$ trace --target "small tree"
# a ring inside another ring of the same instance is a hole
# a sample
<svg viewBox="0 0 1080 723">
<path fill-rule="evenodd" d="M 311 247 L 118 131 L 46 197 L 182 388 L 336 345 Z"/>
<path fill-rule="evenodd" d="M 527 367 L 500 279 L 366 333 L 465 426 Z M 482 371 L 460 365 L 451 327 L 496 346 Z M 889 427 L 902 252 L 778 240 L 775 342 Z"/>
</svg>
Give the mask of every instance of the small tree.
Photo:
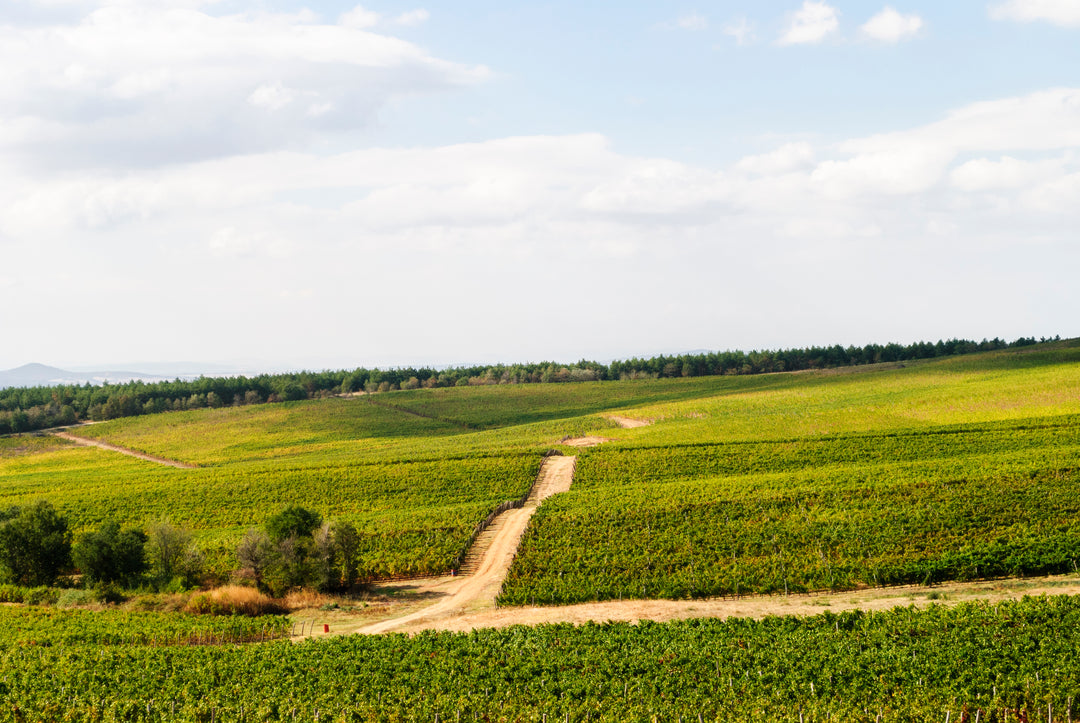
<svg viewBox="0 0 1080 723">
<path fill-rule="evenodd" d="M 127 586 L 135 585 L 147 567 L 145 548 L 148 536 L 141 530 L 133 528 L 122 530 L 116 520 L 107 520 L 98 531 L 85 533 L 72 550 L 72 558 L 79 569 L 91 583 L 115 583 Z"/>
<path fill-rule="evenodd" d="M 331 523 L 324 523 L 314 535 L 315 551 L 319 561 L 320 587 L 325 590 L 349 590 L 354 586 L 358 578 L 357 565 L 357 555 L 359 548 L 359 534 L 352 524 L 342 521 L 335 521 Z"/>
<path fill-rule="evenodd" d="M 0 513 L 0 570 L 5 580 L 13 583 L 32 586 L 53 584 L 60 573 L 71 566 L 71 536 L 66 519 L 62 516 L 47 502 L 41 501 L 29 507 L 23 508 L 14 507 Z"/>
<path fill-rule="evenodd" d="M 313 554 L 313 541 L 311 537 L 299 537 L 292 534 L 274 545 L 274 554 L 264 576 L 264 583 L 272 595 L 280 597 L 293 588 L 314 584 L 318 575 L 317 560 Z"/>
<path fill-rule="evenodd" d="M 147 553 L 150 570 L 155 582 L 159 587 L 178 581 L 183 585 L 191 586 L 202 571 L 202 560 L 198 550 L 194 546 L 190 532 L 174 525 L 170 521 L 163 519 L 151 525 L 148 530 L 147 541 Z"/>
<path fill-rule="evenodd" d="M 274 561 L 275 555 L 274 545 L 264 530 L 254 529 L 249 529 L 238 546 L 236 552 L 237 559 L 242 569 L 250 571 L 257 588 L 263 591 L 267 589 L 264 580 L 265 574 Z"/>
</svg>

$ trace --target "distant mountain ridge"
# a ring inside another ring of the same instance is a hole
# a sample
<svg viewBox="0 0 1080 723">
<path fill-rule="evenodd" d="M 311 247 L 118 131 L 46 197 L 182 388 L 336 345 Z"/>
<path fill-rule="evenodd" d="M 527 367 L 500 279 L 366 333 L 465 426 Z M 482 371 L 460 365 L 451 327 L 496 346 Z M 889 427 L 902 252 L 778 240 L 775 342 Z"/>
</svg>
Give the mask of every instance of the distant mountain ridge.
<svg viewBox="0 0 1080 723">
<path fill-rule="evenodd" d="M 109 370 L 105 371 L 71 371 L 36 363 L 31 363 L 12 369 L 0 371 L 0 388 L 69 385 L 81 385 L 88 382 L 97 385 L 105 383 L 124 383 L 137 380 L 151 382 L 172 380 L 177 377 L 134 371 Z M 195 378 L 189 375 L 180 378 Z"/>
</svg>

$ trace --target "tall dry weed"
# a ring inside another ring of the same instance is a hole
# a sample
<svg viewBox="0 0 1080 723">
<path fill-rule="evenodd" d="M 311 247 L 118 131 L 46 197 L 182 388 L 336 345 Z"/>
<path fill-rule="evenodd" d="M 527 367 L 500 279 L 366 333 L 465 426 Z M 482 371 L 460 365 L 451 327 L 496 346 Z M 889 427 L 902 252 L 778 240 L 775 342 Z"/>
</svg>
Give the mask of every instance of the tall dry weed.
<svg viewBox="0 0 1080 723">
<path fill-rule="evenodd" d="M 331 599 L 330 597 L 314 590 L 306 589 L 300 589 L 288 593 L 283 600 L 286 607 L 291 610 L 318 608 L 328 603 Z"/>
<path fill-rule="evenodd" d="M 239 615 L 254 616 L 286 613 L 286 608 L 278 601 L 273 599 L 254 588 L 236 585 L 229 585 L 192 596 L 187 605 L 187 611 L 196 614 L 225 615 Z"/>
</svg>

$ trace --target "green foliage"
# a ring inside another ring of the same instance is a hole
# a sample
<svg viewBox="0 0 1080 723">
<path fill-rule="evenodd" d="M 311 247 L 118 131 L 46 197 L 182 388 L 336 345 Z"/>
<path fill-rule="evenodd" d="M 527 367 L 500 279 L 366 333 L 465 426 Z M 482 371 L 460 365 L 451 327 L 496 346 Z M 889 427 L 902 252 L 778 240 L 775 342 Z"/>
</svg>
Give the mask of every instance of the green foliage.
<svg viewBox="0 0 1080 723">
<path fill-rule="evenodd" d="M 594 450 L 580 458 L 574 489 L 544 504 L 532 521 L 499 597 L 502 604 L 559 604 L 619 598 L 685 598 L 850 589 L 857 587 L 1072 572 L 1080 561 L 1080 498 L 1074 493 L 1080 478 L 1080 417 L 928 430 L 922 433 L 847 436 L 785 442 Z"/>
<path fill-rule="evenodd" d="M 29 587 L 7 584 L 0 584 L 0 603 L 23 603 L 29 605 L 46 605 L 55 603 L 61 594 L 54 588 L 46 586 Z"/>
<path fill-rule="evenodd" d="M 167 519 L 160 519 L 148 527 L 146 549 L 148 566 L 152 578 L 159 589 L 169 587 L 182 589 L 194 585 L 203 570 L 202 554 L 194 544 L 190 532 L 173 524 Z"/>
<path fill-rule="evenodd" d="M 280 543 L 290 537 L 303 538 L 310 538 L 315 530 L 323 523 L 319 514 L 296 505 L 290 505 L 266 521 L 265 527 L 270 539 L 275 543 Z"/>
<path fill-rule="evenodd" d="M 98 611 L 35 607 L 7 607 L 0 610 L 0 656 L 5 670 L 24 672 L 26 666 L 7 667 L 14 657 L 27 654 L 25 650 L 57 648 L 68 650 L 76 657 L 92 648 L 160 646 L 181 646 L 259 641 L 283 637 L 289 630 L 288 619 L 278 616 L 244 617 L 207 617 L 176 613 L 112 610 Z M 81 604 L 87 601 L 87 591 L 66 590 L 60 600 Z M 6 691 L 0 687 L 0 700 Z M 129 675 L 139 673 L 128 670 Z"/>
<path fill-rule="evenodd" d="M 135 585 L 147 568 L 145 549 L 147 535 L 141 530 L 132 528 L 121 530 L 119 523 L 114 520 L 108 520 L 96 531 L 84 533 L 72 550 L 72 560 L 90 583 L 101 584 L 103 601 L 116 602 L 107 585 L 118 584 L 128 586 Z"/>
<path fill-rule="evenodd" d="M 236 557 L 242 573 L 249 574 L 258 589 L 264 592 L 267 588 L 265 578 L 268 568 L 273 564 L 275 552 L 273 543 L 265 531 L 257 529 L 249 529 L 241 540 L 236 550 Z"/>
<path fill-rule="evenodd" d="M 71 561 L 71 537 L 66 519 L 47 501 L 40 501 L 30 506 L 21 508 L 12 508 L 5 513 L 0 524 L 0 569 L 5 581 L 23 585 L 51 585 L 60 573 L 67 569 Z"/>
<path fill-rule="evenodd" d="M 73 588 L 64 590 L 57 596 L 56 607 L 61 608 L 69 608 L 83 606 L 93 603 L 96 599 L 92 591 L 82 589 Z"/>
<path fill-rule="evenodd" d="M 358 579 L 357 561 L 360 548 L 360 537 L 355 527 L 346 521 L 338 520 L 331 523 L 325 523 L 316 533 L 314 538 L 316 555 L 319 562 L 319 570 L 320 588 L 329 591 L 346 591 L 352 589 Z"/>
<path fill-rule="evenodd" d="M 229 628 L 199 626 L 241 626 L 241 634 L 258 636 L 258 620 L 65 611 L 0 610 L 0 664 L 5 676 L 1 699 L 25 721 L 152 720 L 203 721 L 381 720 L 630 721 L 814 721 L 914 721 L 975 720 L 1046 720 L 1049 705 L 1055 721 L 1066 721 L 1080 693 L 1080 599 L 1065 596 L 1000 603 L 823 615 L 806 618 L 704 619 L 668 623 L 551 625 L 416 635 L 360 636 L 242 646 L 175 645 L 178 636 L 186 643 L 227 638 Z"/>
<path fill-rule="evenodd" d="M 357 560 L 360 544 L 356 527 L 341 520 L 324 524 L 318 514 L 298 506 L 291 506 L 266 521 L 265 530 L 249 530 L 237 548 L 237 559 L 244 571 L 248 572 L 259 589 L 280 596 L 292 588 L 317 586 L 323 589 L 346 590 L 352 587 L 357 579 Z"/>
</svg>

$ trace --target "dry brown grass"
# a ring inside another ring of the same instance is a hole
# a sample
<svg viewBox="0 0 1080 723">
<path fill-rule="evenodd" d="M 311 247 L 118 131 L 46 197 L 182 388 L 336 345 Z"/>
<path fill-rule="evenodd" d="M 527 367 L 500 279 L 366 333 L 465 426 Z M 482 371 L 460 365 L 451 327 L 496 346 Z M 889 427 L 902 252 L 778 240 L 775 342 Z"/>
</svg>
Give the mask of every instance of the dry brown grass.
<svg viewBox="0 0 1080 723">
<path fill-rule="evenodd" d="M 285 613 L 285 608 L 281 602 L 273 599 L 254 588 L 236 585 L 228 585 L 206 592 L 193 595 L 188 602 L 186 611 L 198 614 L 230 615 L 235 614 L 252 616 Z"/>
<path fill-rule="evenodd" d="M 313 590 L 307 589 L 302 589 L 287 593 L 283 600 L 285 606 L 290 610 L 295 610 L 317 608 L 321 607 L 331 601 L 331 597 Z"/>
</svg>

